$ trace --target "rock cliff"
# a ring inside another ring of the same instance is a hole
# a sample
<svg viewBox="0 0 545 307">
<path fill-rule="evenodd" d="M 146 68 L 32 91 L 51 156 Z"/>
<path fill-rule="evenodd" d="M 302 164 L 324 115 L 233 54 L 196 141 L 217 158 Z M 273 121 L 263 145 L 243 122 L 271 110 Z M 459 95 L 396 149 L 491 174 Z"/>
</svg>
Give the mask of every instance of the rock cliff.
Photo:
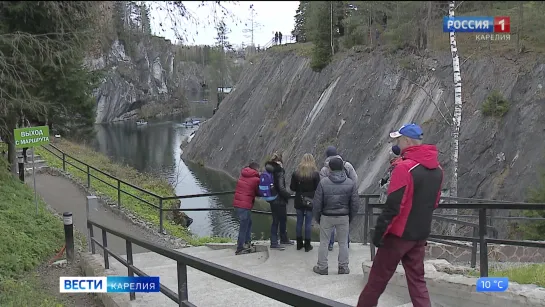
<svg viewBox="0 0 545 307">
<path fill-rule="evenodd" d="M 388 132 L 408 122 L 420 123 L 425 131 L 425 142 L 439 145 L 441 163 L 447 171 L 451 168 L 450 153 L 451 130 L 447 121 L 451 122 L 454 96 L 451 56 L 447 53 L 429 55 L 424 58 L 401 55 L 386 55 L 368 51 L 337 55 L 337 59 L 319 74 L 309 69 L 309 60 L 292 50 L 280 51 L 270 49 L 244 70 L 235 90 L 224 100 L 215 116 L 202 125 L 195 137 L 183 152 L 185 157 L 213 168 L 224 169 L 236 178 L 241 168 L 252 159 L 262 162 L 275 150 L 282 150 L 288 175 L 293 171 L 304 152 L 313 153 L 321 167 L 326 146 L 331 144 L 337 146 L 343 157 L 354 165 L 359 177 L 359 192 L 378 192 L 378 181 L 388 167 L 389 151 Z M 545 144 L 542 140 L 545 124 L 540 118 L 545 110 L 545 64 L 534 56 L 525 55 L 521 57 L 498 56 L 478 59 L 462 59 L 462 74 L 463 110 L 460 141 L 459 184 L 458 196 L 512 200 L 526 200 L 529 187 L 535 186 L 538 173 L 542 168 Z M 497 90 L 510 101 L 509 111 L 501 118 L 482 115 L 482 104 L 493 90 Z M 449 185 L 450 178 L 446 178 L 445 187 Z"/>
<path fill-rule="evenodd" d="M 201 86 L 205 80 L 203 67 L 195 62 L 175 61 L 175 48 L 180 48 L 169 41 L 159 37 L 150 36 L 136 44 L 132 57 L 126 50 L 125 45 L 116 39 L 107 53 L 88 60 L 87 65 L 93 70 L 104 70 L 104 78 L 100 86 L 96 89 L 95 94 L 97 100 L 96 123 L 110 122 L 135 117 L 143 106 L 161 105 L 161 109 L 167 113 L 179 111 L 187 100 L 198 96 L 201 90 Z"/>
<path fill-rule="evenodd" d="M 146 6 L 130 1 L 97 1 L 101 13 L 100 30 L 96 43 L 90 51 L 85 64 L 90 70 L 99 70 L 103 72 L 103 80 L 94 93 L 97 100 L 96 123 L 102 123 L 138 117 L 150 117 L 181 112 L 186 102 L 215 96 L 204 92 L 207 87 L 214 94 L 220 75 L 224 75 L 226 85 L 233 84 L 241 65 L 233 64 L 228 55 L 225 65 L 221 64 L 220 49 L 212 47 L 194 46 L 190 47 L 172 44 L 169 40 L 152 35 L 149 21 L 150 13 Z M 223 71 L 218 67 L 224 67 Z"/>
</svg>

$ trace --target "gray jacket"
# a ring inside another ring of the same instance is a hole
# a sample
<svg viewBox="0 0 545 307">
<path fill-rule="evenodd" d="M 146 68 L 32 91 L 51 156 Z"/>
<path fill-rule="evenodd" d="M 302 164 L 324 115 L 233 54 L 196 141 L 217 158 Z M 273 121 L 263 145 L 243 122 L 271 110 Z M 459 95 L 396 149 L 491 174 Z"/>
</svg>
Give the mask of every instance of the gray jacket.
<svg viewBox="0 0 545 307">
<path fill-rule="evenodd" d="M 327 216 L 344 216 L 348 215 L 350 222 L 356 215 L 360 206 L 360 202 L 357 187 L 354 182 L 349 178 L 347 176 L 344 170 L 331 172 L 329 176 L 321 180 L 317 188 L 313 201 L 313 217 L 319 222 L 322 215 Z"/>
<path fill-rule="evenodd" d="M 329 167 L 329 161 L 333 158 L 339 158 L 344 161 L 344 168 L 345 168 L 348 178 L 350 179 L 357 184 L 358 182 L 358 177 L 356 172 L 354 168 L 351 163 L 343 160 L 341 156 L 339 155 L 335 155 L 337 156 L 332 156 L 325 159 L 324 165 L 320 171 L 320 178 L 322 179 L 328 177 L 330 172 Z"/>
</svg>

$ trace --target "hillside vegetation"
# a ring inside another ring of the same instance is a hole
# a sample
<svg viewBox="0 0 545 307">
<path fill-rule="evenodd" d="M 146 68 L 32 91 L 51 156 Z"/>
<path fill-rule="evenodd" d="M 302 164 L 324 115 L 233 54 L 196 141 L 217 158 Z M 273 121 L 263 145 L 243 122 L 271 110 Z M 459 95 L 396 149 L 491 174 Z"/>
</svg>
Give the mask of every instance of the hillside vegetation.
<svg viewBox="0 0 545 307">
<path fill-rule="evenodd" d="M 6 160 L 1 157 L 0 162 L 0 292 L 0 306 L 60 306 L 54 298 L 41 289 L 39 282 L 31 273 L 37 266 L 49 259 L 62 247 L 64 235 L 62 222 L 45 208 L 45 204 L 40 200 L 38 204 L 38 213 L 36 210 L 33 191 L 8 173 Z"/>
<path fill-rule="evenodd" d="M 311 66 L 318 71 L 324 68 L 333 59 L 333 55 L 341 50 L 361 46 L 376 47 L 392 52 L 402 50 L 421 54 L 428 50 L 450 50 L 449 33 L 443 33 L 443 17 L 448 15 L 448 1 L 332 1 L 300 1 L 300 6 L 295 16 L 296 26 L 292 33 L 296 37 L 298 42 L 312 42 L 314 46 L 311 53 Z M 503 41 L 477 40 L 475 33 L 458 33 L 456 37 L 458 49 L 461 56 L 466 58 L 482 55 L 504 53 L 543 52 L 545 44 L 545 21 L 541 18 L 545 12 L 545 3 L 536 1 L 456 1 L 455 16 L 510 16 L 511 28 L 510 39 Z"/>
</svg>

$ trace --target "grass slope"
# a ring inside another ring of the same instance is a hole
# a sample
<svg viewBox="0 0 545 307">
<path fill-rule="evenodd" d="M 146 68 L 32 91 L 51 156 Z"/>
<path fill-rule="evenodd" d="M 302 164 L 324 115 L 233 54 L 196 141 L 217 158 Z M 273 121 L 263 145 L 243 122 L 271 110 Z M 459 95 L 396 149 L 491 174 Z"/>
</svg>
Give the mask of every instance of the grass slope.
<svg viewBox="0 0 545 307">
<path fill-rule="evenodd" d="M 132 167 L 112 162 L 108 157 L 85 146 L 64 140 L 60 140 L 54 144 L 67 154 L 104 172 L 138 187 L 164 197 L 175 195 L 174 188 L 165 180 L 146 174 L 140 173 Z M 129 210 L 141 219 L 159 226 L 159 210 L 151 205 L 159 206 L 159 199 L 121 182 L 120 188 L 126 193 L 121 193 L 121 206 Z M 175 224 L 166 219 L 168 212 L 164 212 L 164 229 L 170 234 L 180 238 L 192 245 L 200 245 L 213 242 L 230 242 L 230 239 L 217 237 L 198 237 L 193 235 L 185 228 Z M 119 182 L 91 168 L 90 173 L 99 179 L 91 177 L 91 186 L 96 193 L 116 201 L 118 197 L 117 186 Z M 86 166 L 72 158 L 66 157 L 66 171 L 83 182 L 87 183 Z M 62 160 L 40 147 L 37 152 L 51 167 L 62 169 Z M 177 207 L 178 201 L 163 201 L 163 208 Z M 141 201 L 127 194 L 131 194 L 146 201 Z"/>
<path fill-rule="evenodd" d="M 8 173 L 6 159 L 0 159 L 0 306 L 62 306 L 56 299 L 45 292 L 39 285 L 39 281 L 31 272 L 40 264 L 50 259 L 63 245 L 64 237 L 62 222 L 47 210 L 43 202 L 39 201 L 38 213 L 36 213 L 33 191 Z"/>
</svg>

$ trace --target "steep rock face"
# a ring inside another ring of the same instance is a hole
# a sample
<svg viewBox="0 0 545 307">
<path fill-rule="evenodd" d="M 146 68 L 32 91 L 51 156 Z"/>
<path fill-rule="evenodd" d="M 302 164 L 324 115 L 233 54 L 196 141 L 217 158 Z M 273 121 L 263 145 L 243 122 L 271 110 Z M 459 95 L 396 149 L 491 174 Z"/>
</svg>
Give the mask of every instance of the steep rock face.
<svg viewBox="0 0 545 307">
<path fill-rule="evenodd" d="M 179 111 L 186 100 L 198 96 L 204 77 L 204 67 L 194 62 L 175 61 L 175 47 L 167 40 L 157 37 L 150 37 L 138 43 L 132 57 L 128 54 L 124 45 L 117 40 L 114 41 L 108 53 L 88 60 L 86 64 L 93 70 L 101 69 L 105 72 L 103 81 L 94 93 L 97 100 L 96 123 L 103 123 L 135 117 L 139 109 L 145 105 L 153 104 L 160 105 L 169 112 Z"/>
<path fill-rule="evenodd" d="M 235 177 L 243 166 L 253 159 L 261 163 L 275 150 L 283 150 L 286 170 L 290 175 L 305 152 L 314 154 L 320 168 L 325 157 L 324 152 L 327 145 L 336 145 L 343 157 L 354 165 L 359 177 L 359 191 L 369 193 L 378 192 L 378 182 L 387 168 L 390 148 L 388 133 L 405 123 L 413 121 L 422 125 L 425 131 L 425 142 L 437 144 L 440 151 L 440 160 L 448 175 L 451 167 L 450 154 L 451 129 L 438 110 L 452 123 L 453 94 L 451 58 L 449 54 L 441 54 L 427 59 L 406 57 L 402 69 L 395 59 L 376 54 L 354 53 L 334 62 L 320 73 L 311 72 L 308 59 L 297 56 L 294 52 L 280 53 L 270 51 L 245 69 L 236 88 L 221 105 L 216 115 L 205 123 L 184 151 L 185 158 L 204 163 L 206 166 L 225 170 Z M 512 200 L 524 200 L 527 196 L 528 188 L 536 184 L 537 173 L 542 169 L 545 144 L 542 140 L 545 122 L 539 118 L 545 110 L 545 65 L 534 59 L 521 59 L 517 61 L 499 56 L 482 60 L 462 59 L 462 73 L 463 111 L 460 140 L 459 185 L 458 196 Z M 503 118 L 485 117 L 481 112 L 481 105 L 493 89 L 499 90 L 511 103 L 510 110 Z M 446 176 L 444 187 L 448 188 L 450 179 Z"/>
</svg>

